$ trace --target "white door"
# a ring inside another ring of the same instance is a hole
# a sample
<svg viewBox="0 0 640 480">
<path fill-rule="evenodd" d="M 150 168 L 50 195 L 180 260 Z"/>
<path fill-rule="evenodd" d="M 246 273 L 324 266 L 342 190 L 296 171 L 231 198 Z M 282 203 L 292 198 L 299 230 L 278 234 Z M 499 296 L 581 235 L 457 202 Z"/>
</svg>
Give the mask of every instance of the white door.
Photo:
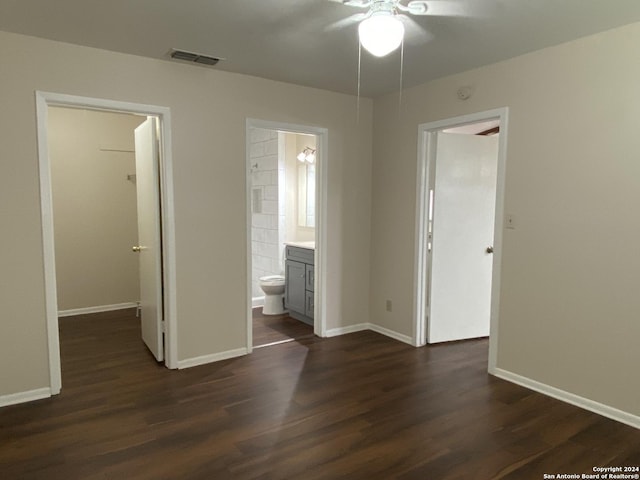
<svg viewBox="0 0 640 480">
<path fill-rule="evenodd" d="M 498 136 L 482 136 L 438 132 L 437 137 L 433 202 L 433 232 L 431 256 L 431 278 L 429 291 L 428 342 L 433 343 L 488 336 L 490 324 L 491 287 L 493 259 L 491 254 L 494 234 L 498 147 Z"/>
<path fill-rule="evenodd" d="M 136 182 L 138 222 L 138 245 L 133 248 L 139 255 L 141 322 L 142 339 L 157 360 L 162 361 L 164 357 L 163 331 L 162 327 L 163 315 L 162 290 L 162 266 L 160 220 L 159 187 L 159 157 L 157 135 L 157 118 L 150 117 L 135 130 Z"/>
</svg>

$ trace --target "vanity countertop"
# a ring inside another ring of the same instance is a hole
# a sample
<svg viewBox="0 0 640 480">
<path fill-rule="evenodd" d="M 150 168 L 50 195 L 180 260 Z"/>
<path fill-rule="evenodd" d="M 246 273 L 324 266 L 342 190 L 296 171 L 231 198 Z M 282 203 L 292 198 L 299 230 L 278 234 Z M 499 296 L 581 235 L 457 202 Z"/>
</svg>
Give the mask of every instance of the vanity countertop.
<svg viewBox="0 0 640 480">
<path fill-rule="evenodd" d="M 315 241 L 294 241 L 290 242 L 285 242 L 285 245 L 314 250 L 315 250 Z"/>
</svg>

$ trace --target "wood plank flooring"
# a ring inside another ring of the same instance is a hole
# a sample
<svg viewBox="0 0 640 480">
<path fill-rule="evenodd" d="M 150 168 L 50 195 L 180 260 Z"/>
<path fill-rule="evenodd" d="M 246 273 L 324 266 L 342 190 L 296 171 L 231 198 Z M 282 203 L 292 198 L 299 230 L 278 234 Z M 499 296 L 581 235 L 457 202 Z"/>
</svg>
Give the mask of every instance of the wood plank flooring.
<svg viewBox="0 0 640 480">
<path fill-rule="evenodd" d="M 287 314 L 279 315 L 266 315 L 262 314 L 262 307 L 253 308 L 253 346 L 256 347 L 268 345 L 289 340 L 300 339 L 306 337 L 313 336 L 313 327 L 291 317 Z"/>
<path fill-rule="evenodd" d="M 141 343 L 138 323 L 132 311 L 60 319 L 63 389 L 58 397 L 0 409 L 0 479 L 306 479 L 428 479 L 542 479 L 544 473 L 591 473 L 593 466 L 640 465 L 640 431 L 487 375 L 487 341 L 481 340 L 416 349 L 372 332 L 361 332 L 328 339 L 310 337 L 255 351 L 252 355 L 180 371 L 170 371 L 157 364 Z"/>
</svg>

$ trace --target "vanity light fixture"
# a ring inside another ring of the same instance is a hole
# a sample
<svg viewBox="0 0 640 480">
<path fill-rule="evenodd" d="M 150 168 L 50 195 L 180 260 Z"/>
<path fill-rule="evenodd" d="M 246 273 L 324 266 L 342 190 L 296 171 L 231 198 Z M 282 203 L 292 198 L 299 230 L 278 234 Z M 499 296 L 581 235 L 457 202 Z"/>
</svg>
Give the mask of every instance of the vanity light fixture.
<svg viewBox="0 0 640 480">
<path fill-rule="evenodd" d="M 314 164 L 315 160 L 316 149 L 307 146 L 297 156 L 297 159 L 301 162 L 306 162 L 310 164 Z"/>
</svg>

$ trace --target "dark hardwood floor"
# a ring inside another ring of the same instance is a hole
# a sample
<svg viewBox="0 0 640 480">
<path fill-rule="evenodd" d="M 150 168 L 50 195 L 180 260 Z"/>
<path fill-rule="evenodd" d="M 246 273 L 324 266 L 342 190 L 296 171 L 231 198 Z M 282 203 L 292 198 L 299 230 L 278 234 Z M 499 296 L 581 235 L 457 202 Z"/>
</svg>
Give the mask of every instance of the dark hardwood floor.
<svg viewBox="0 0 640 480">
<path fill-rule="evenodd" d="M 542 479 L 544 473 L 591 473 L 594 466 L 640 465 L 640 431 L 492 377 L 486 373 L 487 345 L 485 339 L 417 349 L 372 332 L 363 332 L 327 339 L 312 337 L 257 350 L 252 355 L 179 371 L 170 371 L 155 362 L 141 343 L 138 323 L 132 311 L 60 319 L 63 378 L 63 392 L 54 398 L 0 409 L 0 479 L 324 479 L 477 479 Z"/>
<path fill-rule="evenodd" d="M 291 317 L 287 314 L 279 315 L 266 315 L 262 314 L 262 307 L 252 309 L 253 319 L 253 347 L 272 345 L 279 342 L 294 340 L 314 335 L 313 331 L 313 327 Z"/>
</svg>

